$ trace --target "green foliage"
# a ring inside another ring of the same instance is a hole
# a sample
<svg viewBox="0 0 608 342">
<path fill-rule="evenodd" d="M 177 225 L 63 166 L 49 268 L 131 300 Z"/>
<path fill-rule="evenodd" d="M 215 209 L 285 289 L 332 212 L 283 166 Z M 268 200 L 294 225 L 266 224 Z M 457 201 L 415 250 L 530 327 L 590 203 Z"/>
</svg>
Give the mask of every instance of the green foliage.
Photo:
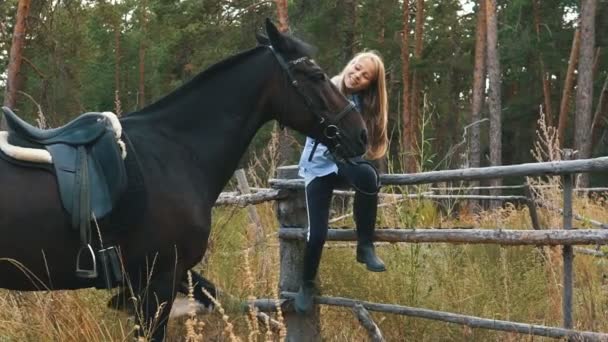
<svg viewBox="0 0 608 342">
<path fill-rule="evenodd" d="M 246 0 L 147 0 L 145 28 L 142 21 L 143 1 L 32 1 L 22 72 L 22 90 L 33 97 L 41 106 L 51 125 L 59 125 L 84 111 L 115 110 L 116 70 L 122 111 L 127 112 L 138 109 L 139 47 L 146 47 L 145 70 L 146 103 L 153 102 L 194 77 L 201 70 L 236 52 L 255 46 L 254 32 L 261 30 L 264 17 L 277 18 L 273 2 Z M 378 248 L 390 271 L 383 274 L 371 274 L 354 262 L 354 250 L 329 248 L 320 267 L 324 294 L 424 307 L 494 318 L 560 325 L 554 301 L 559 301 L 555 271 L 534 247 L 456 246 L 419 244 L 392 245 Z M 543 101 L 539 57 L 543 59 L 546 71 L 552 75 L 551 91 L 554 120 L 559 106 L 574 30 L 574 21 L 565 19 L 566 13 L 578 14 L 578 0 L 540 1 L 540 30 L 537 36 L 531 0 L 500 0 L 498 11 L 499 45 L 503 109 L 503 164 L 529 162 L 539 106 Z M 411 58 L 410 70 L 420 77 L 427 115 L 423 132 L 423 170 L 458 166 L 452 148 L 462 140 L 462 129 L 469 121 L 477 13 L 461 12 L 461 0 L 426 0 L 423 51 L 422 58 Z M 344 51 L 374 49 L 382 53 L 388 73 L 389 108 L 392 154 L 389 160 L 398 160 L 399 125 L 401 113 L 401 34 L 403 30 L 401 0 L 357 0 L 354 18 L 345 13 L 346 0 L 289 0 L 290 30 L 318 47 L 316 59 L 330 75 L 338 73 L 349 56 Z M 228 293 L 242 298 L 251 293 L 242 283 L 243 250 L 249 246 L 243 227 L 247 225 L 246 211 L 218 209 L 215 218 L 206 274 Z M 511 335 L 457 327 L 423 320 L 374 314 L 388 340 L 437 340 L 494 340 L 513 339 Z M 598 289 L 605 264 L 576 257 L 577 269 L 582 266 L 576 301 L 577 328 L 606 330 L 606 322 L 593 318 L 607 308 L 605 289 Z M 437 208 L 429 202 L 406 202 L 380 214 L 381 222 L 394 227 L 447 226 Z M 354 340 L 365 334 L 346 310 L 324 309 L 323 316 L 328 325 L 323 335 L 333 339 Z M 595 44 L 602 49 L 594 91 L 594 107 L 608 69 L 607 46 L 608 2 L 599 1 Z M 6 70 L 17 0 L 0 0 L 0 70 Z M 278 249 L 269 247 L 267 252 L 251 259 L 269 259 L 273 264 L 257 275 L 255 294 L 269 296 L 276 289 Z M 273 125 L 266 125 L 252 143 L 252 152 L 266 150 Z M 37 106 L 22 95 L 17 104 L 20 114 L 33 121 Z M 496 225 L 503 216 L 517 219 L 518 213 L 485 218 Z M 415 24 L 415 1 L 410 1 L 411 33 Z M 352 28 L 355 46 L 347 46 L 346 31 Z M 595 153 L 605 155 L 607 143 L 596 147 Z M 94 301 L 101 309 L 106 297 Z M 1 310 L 6 316 L 15 310 Z M 415 46 L 412 33 L 410 51 Z M 0 93 L 4 93 L 1 73 Z M 258 175 L 264 181 L 271 175 Z"/>
<path fill-rule="evenodd" d="M 274 3 L 250 1 L 147 0 L 146 23 L 142 23 L 144 1 L 124 0 L 119 2 L 99 1 L 33 1 L 29 20 L 27 42 L 24 55 L 27 60 L 22 67 L 22 89 L 39 103 L 52 125 L 58 125 L 83 111 L 114 110 L 116 86 L 123 113 L 138 109 L 140 46 L 145 47 L 145 103 L 152 103 L 196 75 L 199 71 L 232 54 L 255 45 L 254 32 L 260 31 L 265 17 L 277 18 Z M 540 29 L 537 36 L 531 0 L 500 0 L 498 10 L 500 59 L 502 71 L 503 131 L 503 163 L 507 164 L 531 161 L 530 153 L 539 106 L 543 101 L 539 59 L 543 59 L 546 71 L 552 75 L 551 88 L 553 116 L 557 115 L 574 29 L 579 2 L 574 0 L 540 1 Z M 462 140 L 462 127 L 469 122 L 476 28 L 476 8 L 471 12 L 462 11 L 463 2 L 458 0 L 426 0 L 425 4 L 423 53 L 421 58 L 411 57 L 410 71 L 419 76 L 423 92 L 433 115 L 425 130 L 427 155 L 436 157 L 426 161 L 425 169 L 458 167 L 458 158 L 450 158 L 451 148 Z M 350 56 L 348 51 L 375 49 L 383 55 L 388 73 L 389 109 L 389 130 L 393 140 L 391 153 L 398 154 L 402 91 L 401 68 L 402 0 L 355 0 L 355 7 L 349 7 L 350 1 L 293 0 L 288 2 L 291 32 L 318 46 L 317 60 L 330 75 L 338 73 Z M 0 69 L 5 69 L 16 9 L 17 0 L 0 2 L 0 14 L 5 20 L 0 30 Z M 601 34 L 608 26 L 608 3 L 598 2 L 597 47 L 606 47 L 608 38 Z M 594 94 L 596 104 L 608 67 L 608 59 L 600 58 Z M 36 106 L 21 95 L 16 106 L 22 115 L 33 119 Z M 410 1 L 410 52 L 414 46 L 413 32 L 417 10 L 414 1 Z M 269 136 L 268 128 L 252 144 L 263 149 Z M 487 125 L 482 125 L 482 137 L 487 134 Z M 604 153 L 603 149 L 597 148 L 595 153 Z"/>
<path fill-rule="evenodd" d="M 2 23 L 0 23 L 0 70 L 6 70 L 8 63 L 8 52 L 10 48 L 12 36 L 12 32 L 14 23 L 14 18 L 16 14 L 16 0 L 9 1 L 0 2 L 0 18 L 4 19 Z M 2 72 L 0 72 L 0 99 L 4 100 L 4 84 L 6 75 Z"/>
</svg>

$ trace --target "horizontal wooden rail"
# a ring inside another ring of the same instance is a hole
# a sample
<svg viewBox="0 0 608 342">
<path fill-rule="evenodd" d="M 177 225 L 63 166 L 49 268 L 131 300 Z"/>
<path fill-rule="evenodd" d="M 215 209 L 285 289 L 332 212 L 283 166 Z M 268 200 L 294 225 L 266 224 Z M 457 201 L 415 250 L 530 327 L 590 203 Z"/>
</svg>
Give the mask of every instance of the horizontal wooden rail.
<svg viewBox="0 0 608 342">
<path fill-rule="evenodd" d="M 427 172 L 415 174 L 388 174 L 382 175 L 381 180 L 383 184 L 392 185 L 401 185 L 420 184 L 444 181 L 473 180 L 500 178 L 516 176 L 537 176 L 550 174 L 555 175 L 608 170 L 608 157 L 600 157 L 602 158 L 571 160 L 569 161 L 559 161 L 536 163 L 529 163 L 514 165 L 473 168 L 453 170 L 447 170 Z"/>
<path fill-rule="evenodd" d="M 608 224 L 603 223 L 581 215 L 573 213 L 573 218 L 579 221 L 586 222 L 588 222 L 594 226 L 595 226 L 602 229 L 608 229 Z M 543 201 L 536 201 L 536 205 L 537 204 L 541 207 L 543 207 L 553 211 L 555 211 L 563 215 L 563 210 L 562 208 L 558 208 L 542 202 Z"/>
<path fill-rule="evenodd" d="M 339 297 L 332 297 L 318 296 L 314 298 L 316 304 L 320 304 L 347 307 L 354 307 L 357 305 L 361 305 L 366 309 L 370 311 L 382 312 L 402 315 L 446 322 L 468 326 L 468 327 L 502 331 L 555 338 L 572 338 L 576 340 L 593 341 L 608 341 L 608 334 L 584 331 L 580 331 L 554 327 L 550 327 L 539 325 L 484 318 L 479 317 L 405 306 L 389 304 L 385 304 L 363 301 Z M 276 311 L 276 300 L 272 299 L 259 299 L 251 302 L 255 306 L 261 311 Z M 281 299 L 281 306 L 282 310 L 293 310 L 292 301 L 296 294 L 292 292 L 282 292 L 281 296 L 289 300 Z"/>
<path fill-rule="evenodd" d="M 508 201 L 526 201 L 529 199 L 524 196 L 519 196 L 515 195 L 511 196 L 501 196 L 479 195 L 438 195 L 432 194 L 434 195 L 422 195 L 417 197 L 424 199 L 435 199 L 458 200 L 485 200 Z"/>
<path fill-rule="evenodd" d="M 525 186 L 525 184 L 521 184 L 519 185 L 513 185 L 507 186 L 509 185 L 497 186 L 474 186 L 466 187 L 468 186 L 456 187 L 431 187 L 427 189 L 431 191 L 448 192 L 462 191 L 485 190 L 492 190 L 523 189 Z"/>
<path fill-rule="evenodd" d="M 248 194 L 241 194 L 237 191 L 221 192 L 215 204 L 216 206 L 229 205 L 235 205 L 243 207 L 250 205 L 260 204 L 264 202 L 287 198 L 289 194 L 281 190 L 273 189 L 265 189 L 257 188 L 255 192 Z M 432 191 L 418 193 L 408 194 L 379 193 L 379 197 L 383 199 L 394 200 L 398 200 L 408 198 L 418 198 L 434 196 Z M 356 192 L 345 190 L 334 190 L 334 195 L 349 196 L 354 196 Z M 517 196 L 504 196 L 507 197 L 519 197 Z M 511 198 L 500 199 L 503 200 L 508 200 Z M 451 196 L 449 195 L 439 195 L 442 196 Z"/>
<path fill-rule="evenodd" d="M 600 250 L 597 250 L 588 248 L 578 247 L 574 247 L 574 252 L 582 254 L 590 255 L 592 256 L 604 258 L 608 258 L 608 254 Z"/>
<path fill-rule="evenodd" d="M 596 229 L 564 230 L 518 230 L 494 229 L 377 229 L 375 233 L 375 240 L 390 242 L 435 243 L 491 244 L 510 245 L 585 245 L 608 244 L 608 231 Z M 329 229 L 327 237 L 328 241 L 356 241 L 356 231 L 351 229 Z M 304 240 L 308 230 L 304 228 L 280 228 L 279 233 L 279 239 L 297 239 Z"/>
<path fill-rule="evenodd" d="M 283 193 L 279 190 L 273 189 L 267 189 L 269 190 L 255 192 L 250 194 L 233 195 L 232 193 L 224 194 L 220 194 L 220 195 L 215 204 L 216 206 L 221 205 L 235 205 L 243 207 L 250 205 L 257 204 L 269 201 L 286 198 L 289 194 Z"/>
<path fill-rule="evenodd" d="M 458 187 L 431 187 L 427 189 L 431 191 L 446 192 L 463 192 L 477 190 L 498 190 L 505 189 L 503 190 L 514 189 L 521 189 L 525 188 L 525 185 L 514 185 L 510 186 L 474 186 L 466 187 L 468 186 Z M 594 187 L 592 188 L 574 188 L 573 191 L 578 192 L 607 192 L 608 188 L 604 187 Z M 529 187 L 536 189 L 553 188 L 557 188 L 557 185 L 532 185 Z"/>
<path fill-rule="evenodd" d="M 420 198 L 420 197 L 433 195 L 433 191 L 424 191 L 426 192 L 414 193 L 399 194 L 387 193 L 382 193 L 382 192 L 378 194 L 379 198 L 384 199 L 389 199 L 398 200 L 408 198 Z M 348 190 L 334 190 L 333 193 L 334 195 L 345 196 L 354 196 L 356 191 Z M 303 190 L 303 185 L 302 188 Z"/>
<path fill-rule="evenodd" d="M 573 191 L 578 192 L 608 192 L 608 188 L 606 187 L 593 187 L 591 188 L 574 188 Z"/>
<path fill-rule="evenodd" d="M 437 182 L 469 180 L 477 180 L 510 177 L 513 176 L 527 176 L 556 175 L 575 173 L 602 171 L 608 170 L 608 157 L 599 157 L 601 158 L 535 163 L 529 163 L 513 165 L 449 170 L 434 171 L 412 174 L 381 174 L 381 181 L 383 185 L 404 185 L 425 184 Z M 303 180 L 297 179 L 283 180 L 285 179 L 270 179 L 270 183 L 273 188 L 303 188 Z"/>
</svg>

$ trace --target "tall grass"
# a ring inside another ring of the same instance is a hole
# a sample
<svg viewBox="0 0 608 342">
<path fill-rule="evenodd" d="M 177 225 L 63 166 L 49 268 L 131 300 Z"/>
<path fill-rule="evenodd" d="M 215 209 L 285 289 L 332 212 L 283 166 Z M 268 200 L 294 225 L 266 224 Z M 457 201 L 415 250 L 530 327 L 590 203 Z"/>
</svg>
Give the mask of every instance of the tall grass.
<svg viewBox="0 0 608 342">
<path fill-rule="evenodd" d="M 377 251 L 386 262 L 388 271 L 384 273 L 371 273 L 355 261 L 355 250 L 350 248 L 328 248 L 324 253 L 320 269 L 320 284 L 323 295 L 347 297 L 370 301 L 420 307 L 491 318 L 556 326 L 561 326 L 561 248 L 540 248 L 526 246 L 504 247 L 490 245 L 410 244 L 380 244 Z M 187 315 L 170 319 L 169 341 L 222 341 L 226 340 L 271 341 L 284 339 L 284 330 L 270 329 L 270 318 L 282 325 L 282 315 L 273 315 L 260 322 L 255 311 L 244 312 L 240 303 L 252 298 L 276 298 L 279 273 L 279 259 L 276 217 L 272 203 L 256 205 L 264 227 L 265 240 L 256 245 L 246 230 L 250 224 L 246 209 L 232 208 L 215 208 L 208 256 L 196 269 L 222 289 L 217 299 L 218 307 L 214 313 L 200 313 L 190 298 Z M 133 340 L 133 324 L 129 317 L 106 308 L 106 302 L 112 293 L 94 290 L 64 292 L 16 294 L 0 290 L 0 341 L 120 341 Z M 487 228 L 531 229 L 528 209 L 507 204 L 495 210 L 469 213 L 453 218 L 431 202 L 408 200 L 380 208 L 378 226 L 403 228 L 472 226 Z M 542 341 L 547 339 L 530 336 L 476 329 L 434 321 L 380 313 L 371 314 L 388 341 Z M 577 254 L 575 260 L 574 327 L 581 330 L 608 331 L 607 260 Z M 321 310 L 323 339 L 330 341 L 358 341 L 367 339 L 367 334 L 349 309 L 322 306 Z M 608 221 L 607 204 L 604 196 L 574 198 L 575 212 L 600 221 Z M 276 142 L 273 138 L 265 155 L 255 157 L 251 170 L 258 172 L 248 175 L 254 186 L 265 186 L 266 174 L 273 174 L 276 164 L 269 162 L 276 151 Z M 540 201 L 561 207 L 559 179 L 535 179 L 536 184 L 555 184 L 555 188 L 537 194 Z M 550 210 L 541 210 L 541 222 L 544 228 L 561 226 L 560 215 Z M 348 210 L 348 206 L 336 199 L 335 215 Z M 352 218 L 347 217 L 336 224 L 353 226 Z M 590 226 L 585 222 L 575 222 L 579 226 Z"/>
</svg>

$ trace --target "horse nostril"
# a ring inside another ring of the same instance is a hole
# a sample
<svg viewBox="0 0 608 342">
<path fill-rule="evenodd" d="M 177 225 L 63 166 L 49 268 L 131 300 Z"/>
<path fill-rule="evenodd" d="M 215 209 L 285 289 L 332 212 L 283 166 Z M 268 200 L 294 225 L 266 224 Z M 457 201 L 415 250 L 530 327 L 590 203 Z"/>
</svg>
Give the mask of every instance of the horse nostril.
<svg viewBox="0 0 608 342">
<path fill-rule="evenodd" d="M 363 130 L 361 133 L 361 142 L 364 144 L 362 145 L 367 145 L 367 134 L 366 130 Z"/>
</svg>

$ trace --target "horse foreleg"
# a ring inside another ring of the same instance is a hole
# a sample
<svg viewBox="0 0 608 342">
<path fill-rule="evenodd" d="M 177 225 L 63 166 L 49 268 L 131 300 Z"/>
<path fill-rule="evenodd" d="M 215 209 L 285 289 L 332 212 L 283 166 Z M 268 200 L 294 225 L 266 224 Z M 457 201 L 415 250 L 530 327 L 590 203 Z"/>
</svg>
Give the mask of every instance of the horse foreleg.
<svg viewBox="0 0 608 342">
<path fill-rule="evenodd" d="M 214 298 L 217 298 L 217 290 L 214 284 L 205 278 L 199 273 L 191 269 L 190 271 L 192 280 L 192 293 L 195 300 L 201 304 L 207 309 L 212 309 L 214 306 L 213 302 L 205 292 L 203 292 L 203 289 L 208 293 Z M 180 282 L 179 292 L 188 295 L 191 290 L 189 284 L 188 275 L 186 273 L 181 283 Z"/>
<path fill-rule="evenodd" d="M 195 300 L 207 309 L 210 310 L 214 308 L 213 301 L 203 292 L 203 288 L 212 296 L 217 299 L 218 291 L 213 283 L 208 280 L 196 271 L 190 269 L 192 280 L 192 292 Z M 107 306 L 112 309 L 126 312 L 131 315 L 135 315 L 137 310 L 134 306 L 134 301 L 129 299 L 137 296 L 129 287 L 122 287 L 119 292 L 109 299 Z M 188 295 L 190 292 L 190 288 L 187 274 L 185 274 L 179 285 L 178 290 L 181 294 Z"/>
<path fill-rule="evenodd" d="M 178 285 L 175 280 L 182 278 L 181 272 L 177 278 L 175 271 L 168 271 L 166 272 L 157 274 L 153 277 L 148 285 L 141 293 L 141 307 L 139 308 L 141 315 L 140 329 L 136 332 L 138 336 L 148 336 L 151 341 L 159 342 L 164 341 L 166 334 L 166 330 L 169 316 L 175 297 Z"/>
</svg>

